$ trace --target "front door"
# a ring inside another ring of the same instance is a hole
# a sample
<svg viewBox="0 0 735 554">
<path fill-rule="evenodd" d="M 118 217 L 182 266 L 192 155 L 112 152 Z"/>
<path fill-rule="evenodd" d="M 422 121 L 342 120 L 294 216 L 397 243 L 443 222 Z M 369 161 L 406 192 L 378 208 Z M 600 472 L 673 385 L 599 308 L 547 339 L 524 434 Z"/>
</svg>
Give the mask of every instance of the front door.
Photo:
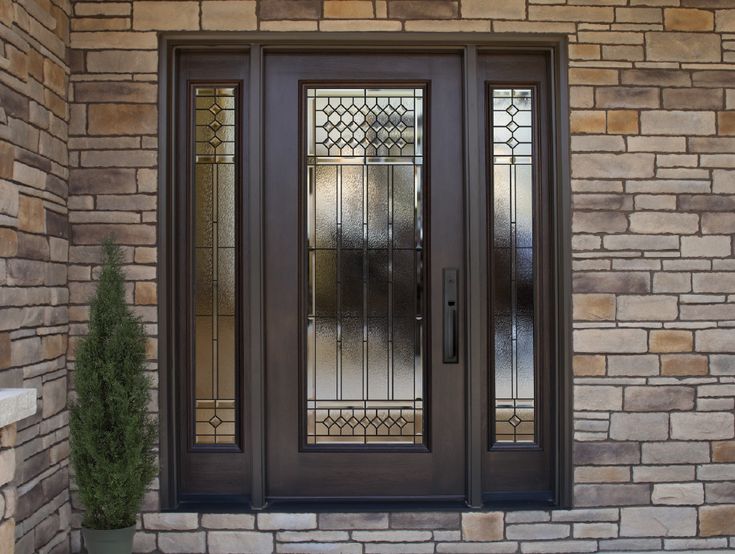
<svg viewBox="0 0 735 554">
<path fill-rule="evenodd" d="M 265 248 L 266 489 L 270 499 L 428 498 L 452 500 L 465 498 L 465 365 L 461 347 L 464 269 L 462 63 L 460 54 L 302 53 L 273 52 L 265 55 L 263 120 Z"/>
</svg>

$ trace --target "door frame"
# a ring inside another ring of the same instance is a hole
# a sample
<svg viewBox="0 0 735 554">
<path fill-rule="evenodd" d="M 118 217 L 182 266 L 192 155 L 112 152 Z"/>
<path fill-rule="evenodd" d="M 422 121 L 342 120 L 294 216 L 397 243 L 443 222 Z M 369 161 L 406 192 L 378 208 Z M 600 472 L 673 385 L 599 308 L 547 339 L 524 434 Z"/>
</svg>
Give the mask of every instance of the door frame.
<svg viewBox="0 0 735 554">
<path fill-rule="evenodd" d="M 467 354 L 466 397 L 466 506 L 476 509 L 483 507 L 482 480 L 483 449 L 482 404 L 486 399 L 479 384 L 488 365 L 485 300 L 481 283 L 486 272 L 480 237 L 485 233 L 482 172 L 481 123 L 468 116 L 477 112 L 480 101 L 476 84 L 478 53 L 535 51 L 547 55 L 551 84 L 551 158 L 554 164 L 551 184 L 556 202 L 550 207 L 557 223 L 555 240 L 557 257 L 555 267 L 558 285 L 554 290 L 557 356 L 554 375 L 553 422 L 556 429 L 554 506 L 572 507 L 571 250 L 571 215 L 569 117 L 568 44 L 567 35 L 541 34 L 365 32 L 173 32 L 159 35 L 158 158 L 158 323 L 160 504 L 164 510 L 197 508 L 179 501 L 177 487 L 178 445 L 173 427 L 179 419 L 175 399 L 179 382 L 175 370 L 179 354 L 173 326 L 177 302 L 173 284 L 173 199 L 175 172 L 175 110 L 176 56 L 183 51 L 240 51 L 249 54 L 251 93 L 243 108 L 250 110 L 250 128 L 243 130 L 250 165 L 242 174 L 247 181 L 249 200 L 245 217 L 251 271 L 248 293 L 252 299 L 247 333 L 249 340 L 250 393 L 243 401 L 250 407 L 252 471 L 250 509 L 257 510 L 266 508 L 264 316 L 263 181 L 261 122 L 264 56 L 267 51 L 376 52 L 383 51 L 458 52 L 463 56 L 464 138 L 464 184 L 466 285 L 464 295 L 466 330 L 462 339 Z M 508 498 L 501 501 L 523 500 Z"/>
</svg>

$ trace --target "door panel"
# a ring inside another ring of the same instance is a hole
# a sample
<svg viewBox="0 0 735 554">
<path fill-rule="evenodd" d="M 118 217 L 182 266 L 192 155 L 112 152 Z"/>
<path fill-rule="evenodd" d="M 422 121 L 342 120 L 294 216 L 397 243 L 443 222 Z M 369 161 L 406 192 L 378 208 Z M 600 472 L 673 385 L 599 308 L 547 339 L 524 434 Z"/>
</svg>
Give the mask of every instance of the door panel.
<svg viewBox="0 0 735 554">
<path fill-rule="evenodd" d="M 460 347 L 457 363 L 442 363 L 442 268 L 460 268 L 460 287 L 463 273 L 461 59 L 458 55 L 296 54 L 267 54 L 264 85 L 264 142 L 266 329 L 267 491 L 271 498 L 464 497 L 464 358 Z"/>
</svg>

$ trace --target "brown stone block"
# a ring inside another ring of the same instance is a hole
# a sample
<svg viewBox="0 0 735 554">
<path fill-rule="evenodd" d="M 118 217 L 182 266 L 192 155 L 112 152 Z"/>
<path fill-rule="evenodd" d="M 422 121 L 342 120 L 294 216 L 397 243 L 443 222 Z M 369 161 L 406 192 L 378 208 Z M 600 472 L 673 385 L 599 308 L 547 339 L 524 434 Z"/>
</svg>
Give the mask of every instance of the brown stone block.
<svg viewBox="0 0 735 554">
<path fill-rule="evenodd" d="M 70 192 L 75 195 L 92 194 L 131 193 L 136 192 L 136 169 L 128 168 L 88 169 L 72 169 L 70 173 Z"/>
<path fill-rule="evenodd" d="M 735 211 L 735 195 L 725 195 L 703 194 L 701 195 L 681 195 L 678 200 L 678 206 L 679 210 L 692 211 L 718 211 L 731 212 Z"/>
<path fill-rule="evenodd" d="M 127 18 L 74 18 L 71 22 L 71 26 L 74 31 L 96 31 L 119 30 L 123 30 L 130 29 L 130 20 Z"/>
<path fill-rule="evenodd" d="M 663 90 L 663 106 L 665 109 L 714 110 L 722 109 L 724 105 L 724 95 L 722 89 L 695 88 L 671 88 Z"/>
<path fill-rule="evenodd" d="M 712 443 L 712 462 L 735 462 L 735 440 L 731 440 L 729 441 L 716 441 Z"/>
<path fill-rule="evenodd" d="M 28 258 L 36 260 L 48 260 L 50 251 L 48 241 L 48 237 L 42 235 L 23 233 L 18 233 L 17 238 L 17 257 Z"/>
<path fill-rule="evenodd" d="M 730 136 L 735 135 L 735 111 L 727 111 L 723 112 L 718 112 L 717 116 L 718 128 L 718 134 L 722 135 L 726 135 Z"/>
<path fill-rule="evenodd" d="M 665 376 L 679 376 L 706 375 L 708 372 L 708 363 L 707 356 L 692 354 L 667 354 L 661 356 L 661 374 Z"/>
<path fill-rule="evenodd" d="M 8 228 L 0 228 L 0 257 L 12 257 L 16 255 L 18 243 L 16 230 Z"/>
<path fill-rule="evenodd" d="M 88 125 L 89 133 L 95 135 L 126 135 L 155 134 L 158 128 L 157 115 L 157 109 L 155 105 L 120 104 L 93 104 L 88 107 Z"/>
<path fill-rule="evenodd" d="M 298 20 L 319 19 L 321 15 L 321 0 L 261 0 L 259 4 L 259 16 L 261 20 Z"/>
<path fill-rule="evenodd" d="M 645 293 L 650 291 L 650 278 L 648 273 L 644 272 L 575 272 L 573 275 L 573 288 L 575 293 L 594 292 L 623 293 Z"/>
<path fill-rule="evenodd" d="M 695 401 L 695 391 L 694 387 L 676 386 L 631 386 L 625 388 L 624 399 L 624 410 L 634 412 L 652 411 L 657 412 L 679 410 L 693 410 Z"/>
<path fill-rule="evenodd" d="M 645 504 L 650 504 L 650 489 L 648 484 L 602 484 L 598 485 L 576 485 L 574 488 L 574 506 L 631 506 Z"/>
<path fill-rule="evenodd" d="M 735 535 L 735 505 L 723 505 L 719 506 L 703 506 L 699 508 L 699 531 L 702 536 L 726 536 Z"/>
<path fill-rule="evenodd" d="M 599 355 L 574 355 L 572 361 L 574 376 L 601 376 L 605 374 L 605 356 Z"/>
<path fill-rule="evenodd" d="M 94 245 L 101 244 L 106 237 L 112 237 L 117 243 L 125 245 L 152 245 L 156 243 L 156 225 L 132 224 L 78 224 L 72 226 L 72 240 L 75 245 Z"/>
<path fill-rule="evenodd" d="M 692 352 L 694 344 L 692 332 L 684 330 L 651 330 L 649 337 L 649 343 L 651 352 L 671 353 L 678 352 Z"/>
<path fill-rule="evenodd" d="M 13 175 L 13 167 L 15 156 L 15 147 L 8 142 L 0 142 L 0 179 L 11 179 Z"/>
<path fill-rule="evenodd" d="M 659 89 L 652 87 L 634 87 L 626 86 L 624 87 L 601 87 L 596 90 L 596 106 L 602 108 L 659 108 Z"/>
<path fill-rule="evenodd" d="M 648 86 L 689 86 L 691 83 L 691 78 L 689 73 L 681 70 L 659 69 L 630 69 L 621 71 L 621 80 L 622 84 L 631 85 Z"/>
<path fill-rule="evenodd" d="M 710 31 L 714 30 L 714 16 L 712 12 L 698 9 L 688 9 L 668 8 L 664 10 L 664 26 L 666 30 L 673 31 Z"/>
<path fill-rule="evenodd" d="M 459 9 L 458 2 L 450 0 L 391 0 L 388 5 L 388 15 L 390 18 L 405 19 L 449 19 L 458 17 Z"/>
<path fill-rule="evenodd" d="M 12 361 L 11 352 L 11 341 L 9 333 L 0 333 L 0 368 L 3 369 L 10 367 Z"/>
<path fill-rule="evenodd" d="M 75 100 L 81 103 L 109 103 L 113 102 L 126 103 L 155 103 L 157 100 L 157 85 L 149 83 L 127 82 L 116 82 L 101 81 L 97 82 L 79 82 L 74 84 Z"/>
<path fill-rule="evenodd" d="M 44 231 L 45 227 L 45 221 L 43 201 L 41 198 L 31 197 L 24 195 L 19 195 L 18 222 L 18 229 L 24 231 L 40 233 Z"/>
<path fill-rule="evenodd" d="M 16 48 L 11 43 L 6 43 L 5 48 L 5 57 L 8 63 L 7 69 L 11 75 L 23 81 L 27 80 L 28 69 L 27 55 L 23 51 Z"/>
<path fill-rule="evenodd" d="M 601 52 L 600 45 L 590 44 L 569 44 L 569 55 L 571 60 L 596 60 L 600 59 L 600 54 Z M 463 15 L 464 13 L 464 6 L 463 8 Z"/>
<path fill-rule="evenodd" d="M 67 342 L 65 335 L 50 335 L 42 338 L 42 351 L 43 359 L 53 359 L 65 354 Z"/>
<path fill-rule="evenodd" d="M 637 111 L 631 110 L 611 110 L 607 112 L 607 131 L 611 134 L 637 134 L 639 131 L 639 116 Z"/>
<path fill-rule="evenodd" d="M 128 51 L 112 50 L 105 50 L 103 51 L 92 51 L 87 53 L 87 63 L 88 71 L 94 73 L 155 73 L 157 69 L 157 63 L 158 59 L 157 52 L 153 51 L 133 50 Z M 77 86 L 82 83 L 78 83 L 74 86 Z"/>
<path fill-rule="evenodd" d="M 620 212 L 606 211 L 582 212 L 576 211 L 573 215 L 573 224 L 572 228 L 574 233 L 598 233 L 602 232 L 611 233 L 621 233 L 626 231 L 628 227 L 628 222 L 626 214 Z"/>
<path fill-rule="evenodd" d="M 735 71 L 721 70 L 710 70 L 708 71 L 696 71 L 692 73 L 693 82 L 695 86 L 728 87 L 735 87 Z"/>
<path fill-rule="evenodd" d="M 50 59 L 46 58 L 43 63 L 43 80 L 44 84 L 61 97 L 66 97 L 66 86 L 67 82 L 65 69 L 51 61 Z"/>
</svg>

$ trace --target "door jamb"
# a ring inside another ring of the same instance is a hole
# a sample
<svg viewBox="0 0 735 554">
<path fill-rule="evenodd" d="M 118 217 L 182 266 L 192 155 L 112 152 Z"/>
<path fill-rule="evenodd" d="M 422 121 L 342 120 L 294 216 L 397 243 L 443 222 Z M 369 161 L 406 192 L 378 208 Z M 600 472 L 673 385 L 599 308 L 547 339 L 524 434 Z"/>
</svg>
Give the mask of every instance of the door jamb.
<svg viewBox="0 0 735 554">
<path fill-rule="evenodd" d="M 569 108 L 567 35 L 553 34 L 338 32 L 172 32 L 159 35 L 158 159 L 158 197 L 159 353 L 160 501 L 162 510 L 177 510 L 177 448 L 175 434 L 169 430 L 177 419 L 175 396 L 176 379 L 173 369 L 177 356 L 172 326 L 175 304 L 172 294 L 172 250 L 171 214 L 174 165 L 173 141 L 175 64 L 177 52 L 186 50 L 209 51 L 248 47 L 250 55 L 251 95 L 248 105 L 251 115 L 251 129 L 247 130 L 250 165 L 248 172 L 248 218 L 250 263 L 253 268 L 249 293 L 253 299 L 250 329 L 251 407 L 252 429 L 251 445 L 252 461 L 251 508 L 257 510 L 266 508 L 264 404 L 265 400 L 264 343 L 262 219 L 263 185 L 261 119 L 264 52 L 277 50 L 374 51 L 395 49 L 421 51 L 454 51 L 462 54 L 464 62 L 465 164 L 465 212 L 467 237 L 478 236 L 482 231 L 480 164 L 483 158 L 479 146 L 478 122 L 467 116 L 479 101 L 474 83 L 478 52 L 531 50 L 546 52 L 550 60 L 552 106 L 552 155 L 556 204 L 552 208 L 557 218 L 557 250 L 559 254 L 555 269 L 559 284 L 556 294 L 556 327 L 558 351 L 553 417 L 557 420 L 555 506 L 572 507 L 571 253 Z M 478 298 L 483 270 L 478 264 L 477 241 L 466 240 L 465 345 L 467 356 L 467 443 L 466 468 L 467 490 L 466 504 L 470 508 L 482 508 L 482 427 L 479 414 L 481 398 L 480 387 L 474 386 L 487 366 L 487 354 L 481 301 L 468 302 L 468 297 Z"/>
</svg>

